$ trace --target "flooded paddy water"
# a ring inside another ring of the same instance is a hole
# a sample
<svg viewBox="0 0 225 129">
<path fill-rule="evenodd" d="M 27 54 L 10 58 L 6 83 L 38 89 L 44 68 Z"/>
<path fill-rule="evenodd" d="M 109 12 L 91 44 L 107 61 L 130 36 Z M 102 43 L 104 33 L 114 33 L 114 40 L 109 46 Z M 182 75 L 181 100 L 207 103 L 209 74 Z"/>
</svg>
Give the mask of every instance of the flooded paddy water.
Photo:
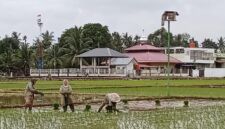
<svg viewBox="0 0 225 129">
<path fill-rule="evenodd" d="M 175 99 L 173 97 L 163 98 L 150 98 L 146 97 L 128 96 L 122 96 L 122 101 L 118 103 L 118 108 L 123 110 L 125 108 L 126 110 L 133 111 L 151 110 L 161 108 L 176 108 L 183 107 L 184 105 L 184 101 L 188 101 L 188 107 L 192 107 L 215 106 L 220 105 L 218 106 L 225 105 L 225 100 L 223 99 L 216 99 L 204 98 L 206 99 L 193 98 L 183 97 Z M 86 106 L 85 105 L 90 103 L 90 106 L 91 104 L 93 110 L 97 110 L 101 103 L 104 97 L 104 95 L 94 94 L 74 94 L 73 97 L 73 102 L 75 102 L 75 107 L 76 105 L 77 109 L 81 109 Z M 13 107 L 15 106 L 22 107 L 25 101 L 24 102 L 24 97 L 22 93 L 0 93 L 0 108 L 3 107 L 8 107 L 12 106 Z M 58 94 L 50 93 L 52 94 L 47 94 L 43 97 L 36 95 L 34 100 L 34 104 L 38 107 L 52 106 L 54 104 L 60 104 L 60 95 Z M 160 101 L 159 105 L 156 104 L 156 100 Z M 126 104 L 124 100 L 128 101 L 127 102 Z"/>
</svg>

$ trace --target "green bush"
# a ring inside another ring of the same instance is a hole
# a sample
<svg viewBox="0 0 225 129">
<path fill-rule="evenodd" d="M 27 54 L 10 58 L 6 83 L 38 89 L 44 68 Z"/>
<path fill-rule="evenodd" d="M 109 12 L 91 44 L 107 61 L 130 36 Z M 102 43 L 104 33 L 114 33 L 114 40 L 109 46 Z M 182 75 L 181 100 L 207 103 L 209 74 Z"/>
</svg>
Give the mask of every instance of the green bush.
<svg viewBox="0 0 225 129">
<path fill-rule="evenodd" d="M 91 105 L 87 104 L 85 107 L 84 111 L 89 112 L 91 109 Z"/>
<path fill-rule="evenodd" d="M 59 110 L 59 104 L 58 103 L 54 103 L 53 106 L 54 111 L 55 110 Z"/>
<path fill-rule="evenodd" d="M 190 101 L 186 100 L 184 102 L 184 107 L 189 107 L 189 102 Z"/>
<path fill-rule="evenodd" d="M 126 100 L 122 100 L 122 101 L 124 104 L 128 104 L 128 100 L 124 99 Z"/>
<path fill-rule="evenodd" d="M 161 104 L 159 99 L 157 99 L 156 101 L 155 99 L 155 104 L 156 106 L 160 106 Z"/>
</svg>

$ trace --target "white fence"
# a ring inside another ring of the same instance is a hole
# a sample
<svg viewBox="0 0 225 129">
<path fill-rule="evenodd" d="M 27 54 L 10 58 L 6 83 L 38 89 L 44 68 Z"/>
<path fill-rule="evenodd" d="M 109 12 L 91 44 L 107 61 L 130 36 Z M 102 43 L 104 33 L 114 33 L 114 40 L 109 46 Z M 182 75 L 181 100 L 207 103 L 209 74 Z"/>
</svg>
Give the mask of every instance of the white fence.
<svg viewBox="0 0 225 129">
<path fill-rule="evenodd" d="M 203 70 L 192 70 L 192 77 L 225 77 L 225 68 L 206 68 Z"/>
<path fill-rule="evenodd" d="M 130 74 L 134 75 L 135 73 L 135 71 L 131 72 L 128 73 L 124 70 L 119 69 L 119 70 L 113 68 L 109 70 L 110 69 L 104 68 L 96 68 L 95 70 L 92 68 L 83 68 L 82 71 L 78 68 L 70 68 L 66 69 L 30 69 L 30 76 L 40 76 L 44 77 L 51 76 L 129 76 Z"/>
<path fill-rule="evenodd" d="M 204 71 L 204 77 L 225 77 L 225 68 L 205 68 Z"/>
</svg>

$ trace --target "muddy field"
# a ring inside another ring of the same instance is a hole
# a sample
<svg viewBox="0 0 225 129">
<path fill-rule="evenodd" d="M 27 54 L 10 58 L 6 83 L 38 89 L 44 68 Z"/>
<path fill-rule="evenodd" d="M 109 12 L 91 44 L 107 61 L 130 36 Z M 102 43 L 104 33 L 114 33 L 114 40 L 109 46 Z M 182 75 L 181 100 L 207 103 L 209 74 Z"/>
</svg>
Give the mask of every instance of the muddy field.
<svg viewBox="0 0 225 129">
<path fill-rule="evenodd" d="M 122 101 L 118 103 L 118 109 L 125 111 L 145 111 L 164 108 L 180 108 L 184 107 L 184 101 L 188 101 L 188 107 L 196 107 L 213 106 L 217 106 L 225 105 L 225 100 L 220 98 L 204 98 L 198 97 L 200 98 L 186 97 L 168 97 L 156 98 L 152 97 L 122 96 Z M 82 110 L 84 109 L 86 104 L 90 104 L 92 108 L 92 111 L 96 111 L 99 107 L 105 95 L 101 94 L 75 94 L 77 95 L 73 95 L 73 100 L 75 104 L 77 110 Z M 0 108 L 23 108 L 24 100 L 23 94 L 21 93 L 0 93 Z M 60 95 L 56 94 L 48 94 L 43 97 L 39 96 L 40 95 L 35 96 L 35 98 L 34 105 L 35 105 L 37 109 L 52 109 L 52 105 L 58 103 L 56 104 L 60 104 Z M 160 104 L 156 104 L 157 99 L 158 100 Z"/>
</svg>

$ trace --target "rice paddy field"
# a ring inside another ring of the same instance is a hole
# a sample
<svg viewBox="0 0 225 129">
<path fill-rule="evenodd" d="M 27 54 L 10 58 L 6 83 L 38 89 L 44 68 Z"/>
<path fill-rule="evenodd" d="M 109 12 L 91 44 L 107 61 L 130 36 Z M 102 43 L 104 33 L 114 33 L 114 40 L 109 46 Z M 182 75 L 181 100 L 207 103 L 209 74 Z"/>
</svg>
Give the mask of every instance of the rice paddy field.
<svg viewBox="0 0 225 129">
<path fill-rule="evenodd" d="M 83 109 L 85 105 L 75 106 L 76 112 L 69 112 L 65 113 L 60 110 L 52 110 L 52 107 L 35 107 L 32 112 L 28 112 L 20 108 L 8 108 L 0 109 L 0 129 L 225 129 L 225 80 L 221 79 L 215 80 L 170 80 L 168 87 L 167 84 L 167 80 L 71 80 L 70 83 L 73 89 L 74 102 L 76 102 L 85 100 L 84 104 L 94 100 L 100 101 L 92 106 L 92 110 L 89 112 L 84 112 Z M 23 96 L 23 92 L 26 85 L 27 81 L 23 80 L 7 80 L 3 81 L 0 81 L 0 105 L 21 105 L 24 103 Z M 38 101 L 38 96 L 36 96 L 34 104 L 40 103 L 41 104 L 46 102 L 50 104 L 58 102 L 59 88 L 62 83 L 62 80 L 56 80 L 52 81 L 44 80 L 39 80 L 36 84 L 37 89 L 45 93 L 45 95 L 41 102 Z M 121 102 L 118 107 L 123 112 L 115 113 L 107 113 L 103 110 L 100 114 L 96 112 L 105 94 L 110 92 L 116 92 L 120 94 L 123 100 L 126 99 L 135 99 L 135 101 L 129 101 L 127 107 L 125 103 Z M 161 101 L 161 106 L 155 106 L 155 98 Z M 189 101 L 190 105 L 185 107 L 183 105 L 183 101 Z M 152 98 L 139 101 L 138 98 Z M 204 100 L 194 99 L 196 98 L 204 98 Z M 168 100 L 163 100 L 165 96 Z M 90 100 L 86 101 L 86 98 L 92 99 Z M 173 98 L 183 98 L 178 100 Z"/>
<path fill-rule="evenodd" d="M 1 129 L 225 129 L 225 106 L 214 106 L 212 107 L 196 108 L 192 108 L 164 109 L 147 112 L 140 112 L 118 113 L 114 113 L 110 114 L 106 113 L 86 112 L 65 113 L 61 112 L 42 112 L 44 111 L 36 112 L 23 112 L 15 110 L 0 110 L 0 125 Z"/>
</svg>

